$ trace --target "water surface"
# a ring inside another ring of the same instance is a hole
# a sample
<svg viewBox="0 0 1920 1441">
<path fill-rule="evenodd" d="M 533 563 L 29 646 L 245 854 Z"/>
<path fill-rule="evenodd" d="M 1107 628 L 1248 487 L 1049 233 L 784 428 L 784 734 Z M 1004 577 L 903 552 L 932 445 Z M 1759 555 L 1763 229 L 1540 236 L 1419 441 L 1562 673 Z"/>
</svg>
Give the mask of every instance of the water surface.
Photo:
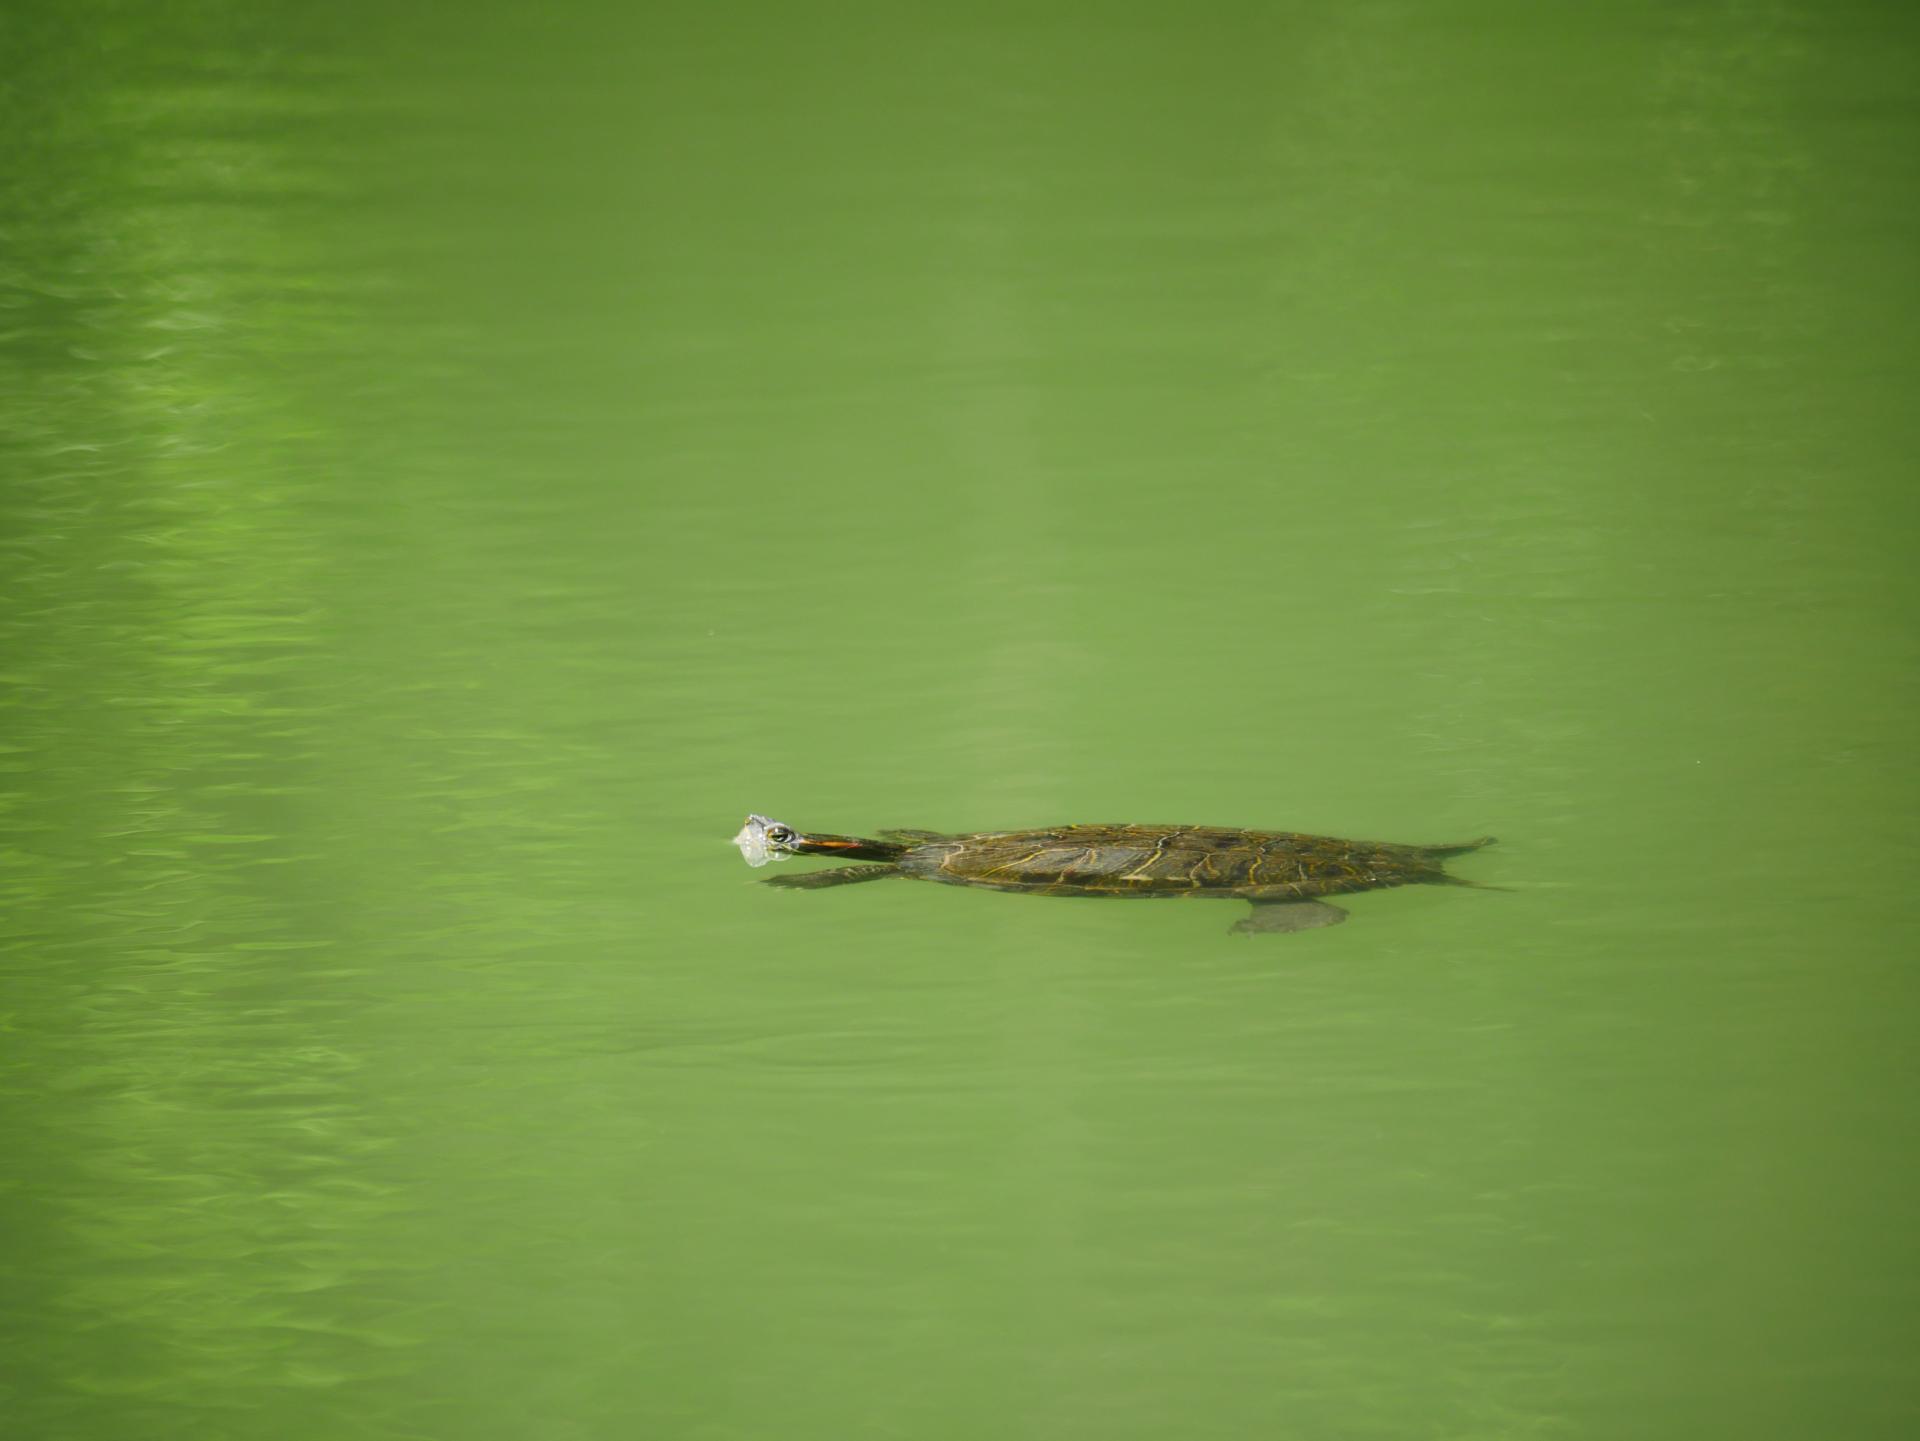
<svg viewBox="0 0 1920 1441">
<path fill-rule="evenodd" d="M 459 23 L 213 1 L 193 7 L 28 7 L 9 48 L 0 276 L 5 808 L 8 1411 L 32 1438 L 598 1438 L 1893 1437 L 1911 1435 L 1913 805 L 1916 24 L 1891 6 L 1770 3 L 1548 11 L 1517 4 L 798 12 L 481 7 Z M 1431 888 L 1358 897 L 1350 925 L 1296 937 L 1231 938 L 1235 906 L 1079 904 L 906 884 L 792 896 L 760 889 L 725 841 L 749 809 L 828 831 L 1159 819 L 1502 845 L 1457 867 L 1506 891 Z"/>
</svg>

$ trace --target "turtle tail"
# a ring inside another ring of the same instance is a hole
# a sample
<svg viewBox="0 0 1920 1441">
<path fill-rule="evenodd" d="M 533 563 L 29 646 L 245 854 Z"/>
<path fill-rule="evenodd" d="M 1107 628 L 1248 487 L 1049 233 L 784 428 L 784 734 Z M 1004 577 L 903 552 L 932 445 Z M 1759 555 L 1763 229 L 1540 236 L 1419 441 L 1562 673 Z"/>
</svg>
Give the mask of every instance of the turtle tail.
<svg viewBox="0 0 1920 1441">
<path fill-rule="evenodd" d="M 1463 854 L 1467 854 L 1496 843 L 1496 838 L 1492 836 L 1484 836 L 1466 842 L 1422 847 L 1418 848 L 1430 859 L 1440 860 Z"/>
<path fill-rule="evenodd" d="M 1486 836 L 1468 842 L 1423 848 L 1426 859 L 1434 863 L 1433 880 L 1439 883 L 1481 889 L 1504 890 L 1509 888 L 1477 881 L 1454 875 L 1446 871 L 1439 863 L 1448 858 L 1473 852 L 1495 843 L 1496 837 Z"/>
</svg>

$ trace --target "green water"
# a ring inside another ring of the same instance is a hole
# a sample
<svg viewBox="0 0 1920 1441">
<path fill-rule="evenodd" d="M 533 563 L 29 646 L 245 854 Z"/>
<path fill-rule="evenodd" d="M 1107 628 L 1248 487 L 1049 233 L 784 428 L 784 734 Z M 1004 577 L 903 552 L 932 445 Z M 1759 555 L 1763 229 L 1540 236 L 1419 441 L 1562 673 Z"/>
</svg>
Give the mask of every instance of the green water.
<svg viewBox="0 0 1920 1441">
<path fill-rule="evenodd" d="M 1920 16 L 1871 3 L 784 7 L 345 8 L 201 4 L 17 6 L 0 53 L 0 617 L 4 994 L 0 1426 L 24 1441 L 400 1441 L 1908 1437 L 1920 1423 L 1914 1364 L 1916 421 Z M 1271 826 L 1410 841 L 1503 837 L 1457 868 L 1506 891 L 1420 888 L 1355 898 L 1351 924 L 1302 936 L 1229 937 L 1236 905 L 1071 903 L 905 883 L 802 895 L 763 890 L 725 842 L 749 809 L 828 831 L 1138 819 Z"/>
</svg>

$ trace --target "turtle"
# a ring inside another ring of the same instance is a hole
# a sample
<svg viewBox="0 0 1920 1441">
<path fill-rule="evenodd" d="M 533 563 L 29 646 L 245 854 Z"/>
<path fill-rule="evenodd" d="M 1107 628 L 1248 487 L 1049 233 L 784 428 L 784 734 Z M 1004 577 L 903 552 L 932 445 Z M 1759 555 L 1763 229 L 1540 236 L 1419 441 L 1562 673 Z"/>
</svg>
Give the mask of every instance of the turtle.
<svg viewBox="0 0 1920 1441">
<path fill-rule="evenodd" d="M 875 838 L 803 832 L 768 817 L 752 813 L 734 842 L 754 867 L 791 855 L 813 855 L 862 863 L 767 880 L 782 889 L 811 890 L 903 877 L 1004 891 L 1115 898 L 1182 897 L 1244 899 L 1253 910 L 1230 929 L 1241 934 L 1307 930 L 1341 923 L 1349 914 L 1323 897 L 1419 883 L 1477 885 L 1445 872 L 1444 860 L 1490 845 L 1491 836 L 1451 844 L 1415 845 L 1361 841 L 1288 832 L 1201 826 L 1125 824 L 1083 824 L 966 834 L 906 829 L 882 829 Z"/>
</svg>

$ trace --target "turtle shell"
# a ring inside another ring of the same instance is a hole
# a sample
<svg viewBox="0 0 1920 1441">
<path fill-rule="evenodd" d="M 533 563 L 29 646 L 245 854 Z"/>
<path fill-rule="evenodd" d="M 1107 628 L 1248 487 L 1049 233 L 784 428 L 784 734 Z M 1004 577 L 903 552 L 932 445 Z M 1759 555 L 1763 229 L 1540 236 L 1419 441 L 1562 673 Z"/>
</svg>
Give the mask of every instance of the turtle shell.
<svg viewBox="0 0 1920 1441">
<path fill-rule="evenodd" d="M 1075 825 L 1052 828 L 930 838 L 912 846 L 895 862 L 901 870 L 926 879 L 1003 890 L 1107 896 L 1216 896 L 1268 901 L 1305 899 L 1422 882 L 1447 882 L 1440 857 L 1467 847 L 1425 847 L 1349 840 L 1292 833 L 1221 828 L 1138 825 Z"/>
</svg>

